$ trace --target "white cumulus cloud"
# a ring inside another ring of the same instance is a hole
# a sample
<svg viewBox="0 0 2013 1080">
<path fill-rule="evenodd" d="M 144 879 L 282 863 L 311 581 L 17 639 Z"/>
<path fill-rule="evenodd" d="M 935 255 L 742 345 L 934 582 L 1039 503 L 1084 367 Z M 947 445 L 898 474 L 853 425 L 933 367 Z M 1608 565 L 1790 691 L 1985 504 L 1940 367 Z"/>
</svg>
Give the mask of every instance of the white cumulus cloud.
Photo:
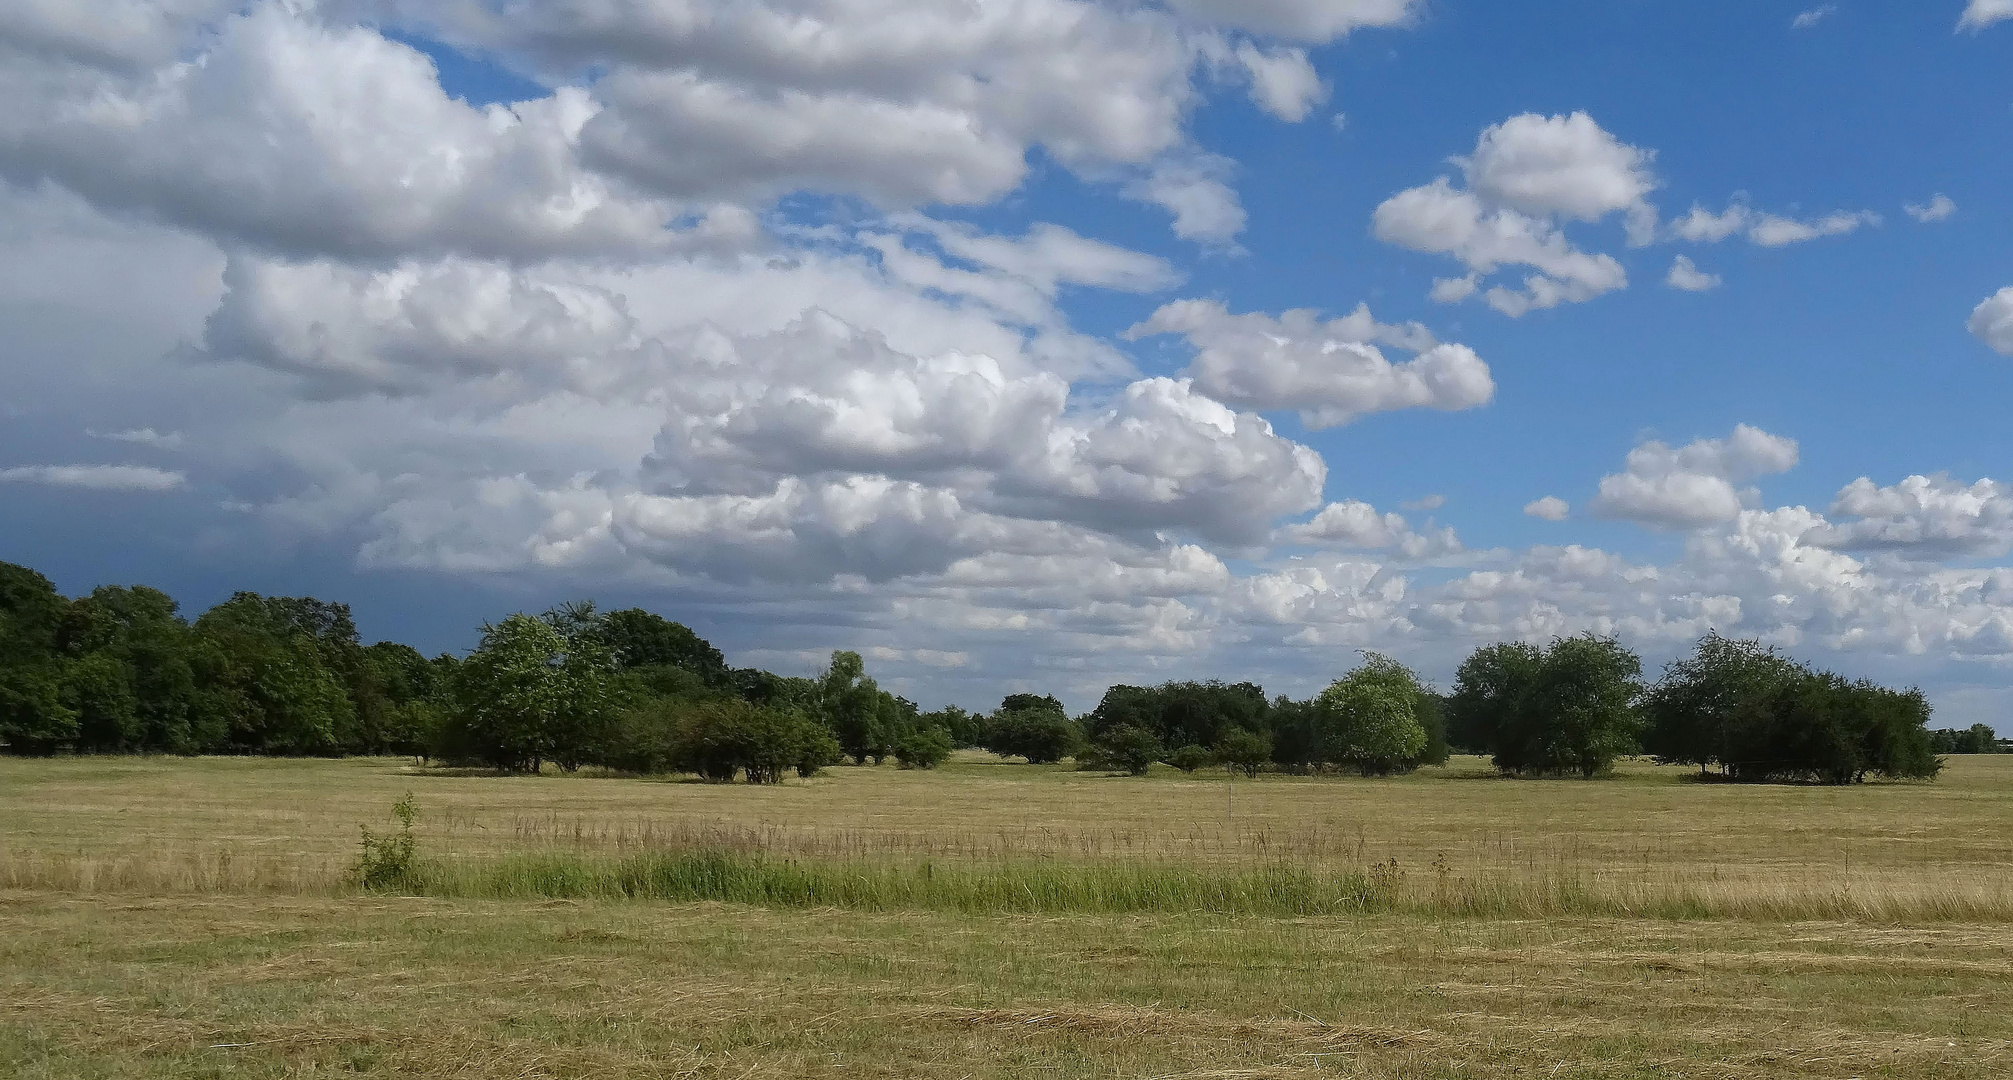
<svg viewBox="0 0 2013 1080">
<path fill-rule="evenodd" d="M 2013 18 L 2013 0 L 1970 0 L 1960 18 L 1958 29 L 1976 32 L 1994 23 Z"/>
<path fill-rule="evenodd" d="M 2009 286 L 1983 301 L 1973 311 L 1968 322 L 1968 329 L 1985 344 L 2003 355 L 2013 356 L 2013 286 Z"/>
<path fill-rule="evenodd" d="M 1518 287 L 1494 285 L 1482 294 L 1491 307 L 1515 318 L 1531 310 L 1588 300 L 1627 286 L 1627 274 L 1615 257 L 1579 251 L 1564 235 L 1562 221 L 1598 221 L 1619 211 L 1627 215 L 1633 236 L 1656 216 L 1645 199 L 1658 183 L 1650 168 L 1655 153 L 1620 142 L 1583 111 L 1564 116 L 1520 115 L 1483 130 L 1471 155 L 1456 160 L 1463 170 L 1466 187 L 1456 187 L 1448 176 L 1399 193 L 1378 206 L 1373 216 L 1373 232 L 1380 240 L 1415 250 L 1455 257 L 1473 271 L 1468 276 L 1435 280 L 1430 298 L 1453 303 L 1477 292 L 1483 279 L 1510 265 L 1532 268 Z"/>
<path fill-rule="evenodd" d="M 1735 486 L 1744 481 L 1789 470 L 1798 462 L 1797 442 L 1744 424 L 1725 439 L 1700 439 L 1675 449 L 1660 441 L 1644 442 L 1629 453 L 1623 472 L 1603 477 L 1590 508 L 1598 516 L 1623 519 L 1662 528 L 1693 528 L 1732 521 L 1759 497 L 1753 489 Z"/>
<path fill-rule="evenodd" d="M 1526 515 L 1548 521 L 1557 522 L 1566 520 L 1570 513 L 1570 506 L 1567 501 L 1556 496 L 1546 496 L 1525 505 L 1522 510 Z"/>
<path fill-rule="evenodd" d="M 1957 555 L 2000 557 L 2013 550 L 2013 485 L 1982 479 L 1967 485 L 1944 474 L 1911 476 L 1894 485 L 1883 487 L 1863 477 L 1842 489 L 1828 512 L 1833 518 L 1848 519 L 1821 528 L 1808 539 L 1814 544 L 1849 550 L 1892 551 L 1936 559 Z"/>
<path fill-rule="evenodd" d="M 1904 204 L 1904 210 L 1911 218 L 1920 223 L 1931 223 L 1945 221 L 1954 215 L 1957 209 L 1955 202 L 1945 195 L 1938 192 L 1927 204 Z"/>
<path fill-rule="evenodd" d="M 1467 346 L 1439 343 L 1417 323 L 1396 326 L 1377 323 L 1365 305 L 1346 317 L 1324 321 L 1313 310 L 1291 310 L 1276 318 L 1258 312 L 1235 316 L 1217 301 L 1187 300 L 1166 305 L 1147 320 L 1125 331 L 1129 339 L 1168 333 L 1182 334 L 1198 351 L 1187 373 L 1201 390 L 1220 401 L 1260 410 L 1296 409 L 1310 427 L 1332 427 L 1369 413 L 1424 407 L 1457 411 L 1484 405 L 1493 398 L 1495 386 L 1487 365 Z M 1382 346 L 1414 352 L 1413 359 L 1394 362 L 1385 356 Z"/>
<path fill-rule="evenodd" d="M 1689 257 L 1679 254 L 1675 259 L 1666 277 L 1666 283 L 1673 288 L 1693 292 L 1708 291 L 1723 284 L 1723 278 L 1719 275 L 1701 271 Z"/>
</svg>

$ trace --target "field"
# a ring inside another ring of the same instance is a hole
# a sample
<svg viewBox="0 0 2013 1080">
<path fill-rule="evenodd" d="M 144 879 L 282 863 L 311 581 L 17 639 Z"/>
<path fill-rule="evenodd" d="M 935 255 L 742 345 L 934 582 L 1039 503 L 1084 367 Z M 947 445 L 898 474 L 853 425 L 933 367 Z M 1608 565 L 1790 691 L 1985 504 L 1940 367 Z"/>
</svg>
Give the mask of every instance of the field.
<svg viewBox="0 0 2013 1080">
<path fill-rule="evenodd" d="M 0 762 L 0 1075 L 29 1077 L 512 1076 L 1318 1077 L 1998 1077 L 2013 1073 L 2013 756 L 1954 758 L 1940 782 L 1829 789 L 1696 784 L 1683 771 L 1632 765 L 1598 782 L 1495 780 L 1472 758 L 1401 779 L 1108 777 L 966 755 L 936 773 L 850 768 L 772 789 L 575 775 L 503 778 L 418 769 L 403 761 L 88 759 Z M 386 831 L 392 802 L 410 791 L 425 868 L 399 895 L 366 894 L 350 882 L 360 824 Z"/>
</svg>

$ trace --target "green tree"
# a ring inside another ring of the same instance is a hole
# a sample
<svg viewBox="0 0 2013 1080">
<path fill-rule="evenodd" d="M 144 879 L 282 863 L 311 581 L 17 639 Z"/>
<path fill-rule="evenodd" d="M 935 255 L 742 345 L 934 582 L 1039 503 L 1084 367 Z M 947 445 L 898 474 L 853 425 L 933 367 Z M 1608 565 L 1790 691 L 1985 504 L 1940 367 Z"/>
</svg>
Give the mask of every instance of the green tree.
<svg viewBox="0 0 2013 1080">
<path fill-rule="evenodd" d="M 202 615 L 194 626 L 201 643 L 192 655 L 202 710 L 211 714 L 200 726 L 214 734 L 216 748 L 245 753 L 328 754 L 340 751 L 355 725 L 355 706 L 340 673 L 329 665 L 330 654 L 343 654 L 341 636 L 355 640 L 345 607 L 307 599 L 265 597 L 243 591 Z"/>
<path fill-rule="evenodd" d="M 55 639 L 69 604 L 46 577 L 25 567 L 0 562 L 0 739 L 12 754 L 47 755 L 72 745 L 78 734 L 78 719 L 75 711 L 64 704 L 62 675 Z"/>
<path fill-rule="evenodd" d="M 1123 725 L 1150 731 L 1164 746 L 1212 745 L 1224 731 L 1237 726 L 1257 730 L 1265 728 L 1269 709 L 1262 688 L 1252 683 L 1227 684 L 1217 681 L 1181 681 L 1146 687 L 1122 685 L 1110 687 L 1085 722 L 1091 739 L 1100 739 L 1106 731 Z"/>
<path fill-rule="evenodd" d="M 59 634 L 59 648 L 72 664 L 98 668 L 94 671 L 73 671 L 65 680 L 75 694 L 88 694 L 98 700 L 96 721 L 80 716 L 80 748 L 102 751 L 161 751 L 190 754 L 208 746 L 195 722 L 200 698 L 195 671 L 197 640 L 172 598 L 153 588 L 107 586 L 71 603 Z M 109 685 L 108 662 L 126 684 L 123 692 Z M 76 707 L 88 712 L 80 699 Z M 131 702 L 130 713 L 121 702 Z"/>
<path fill-rule="evenodd" d="M 1252 778 L 1256 777 L 1263 764 L 1274 757 L 1275 750 L 1273 737 L 1265 733 L 1239 727 L 1226 730 L 1219 738 L 1214 753 L 1215 757 L 1227 766 Z"/>
<path fill-rule="evenodd" d="M 1094 742 L 1102 759 L 1115 768 L 1123 770 L 1135 776 L 1145 775 L 1151 765 L 1165 753 L 1165 747 L 1150 730 L 1130 724 L 1120 724 L 1105 730 Z"/>
<path fill-rule="evenodd" d="M 921 716 L 921 721 L 945 731 L 950 738 L 955 749 L 962 749 L 977 746 L 983 737 L 985 719 L 982 715 L 971 713 L 955 705 L 949 705 Z"/>
<path fill-rule="evenodd" d="M 1809 674 L 1804 668 L 1756 640 L 1728 639 L 1714 632 L 1701 639 L 1690 656 L 1671 661 L 1660 680 L 1644 695 L 1644 748 L 1662 763 L 1696 765 L 1703 773 L 1711 766 L 1730 773 L 1748 753 L 1743 747 L 1758 706 Z"/>
<path fill-rule="evenodd" d="M 1072 756 L 1084 746 L 1084 737 L 1081 729 L 1053 698 L 1035 698 L 1040 703 L 1032 707 L 1000 710 L 989 720 L 983 743 L 984 749 L 1001 756 L 1022 756 L 1031 764 L 1051 764 Z"/>
<path fill-rule="evenodd" d="M 1608 768 L 1617 757 L 1637 751 L 1641 723 L 1636 704 L 1643 695 L 1639 658 L 1615 641 L 1590 634 L 1556 640 L 1544 650 L 1524 643 L 1505 643 L 1479 649 L 1458 669 L 1454 694 L 1448 699 L 1449 723 L 1459 738 L 1476 738 L 1489 748 L 1498 770 L 1529 775 L 1577 774 L 1589 778 Z"/>
<path fill-rule="evenodd" d="M 891 752 L 899 710 L 886 701 L 874 680 L 864 674 L 863 662 L 857 652 L 835 651 L 828 666 L 817 679 L 817 694 L 820 711 L 842 750 L 857 765 L 864 765 L 871 758 L 878 765 Z"/>
<path fill-rule="evenodd" d="M 607 651 L 590 633 L 570 639 L 550 622 L 519 613 L 486 628 L 479 648 L 460 666 L 458 737 L 460 753 L 510 771 L 535 771 L 547 760 L 571 769 L 591 758 L 600 748 L 600 737 L 612 719 L 611 664 Z"/>
<path fill-rule="evenodd" d="M 641 609 L 632 608 L 608 613 L 600 618 L 600 630 L 619 667 L 626 669 L 650 667 L 670 667 L 696 675 L 708 688 L 729 688 L 732 684 L 731 673 L 720 651 L 688 627 Z"/>
<path fill-rule="evenodd" d="M 1426 728 L 1420 716 L 1426 694 L 1411 671 L 1388 657 L 1370 652 L 1362 666 L 1330 685 L 1315 701 L 1327 723 L 1325 755 L 1331 761 L 1355 766 L 1366 776 L 1388 774 L 1415 768 L 1429 745 Z"/>
<path fill-rule="evenodd" d="M 719 782 L 730 781 L 743 772 L 750 783 L 767 784 L 780 782 L 786 770 L 797 769 L 803 775 L 804 764 L 830 743 L 830 736 L 820 724 L 794 709 L 757 705 L 738 698 L 722 698 L 696 704 L 685 715 L 676 760 L 679 767 Z"/>
</svg>

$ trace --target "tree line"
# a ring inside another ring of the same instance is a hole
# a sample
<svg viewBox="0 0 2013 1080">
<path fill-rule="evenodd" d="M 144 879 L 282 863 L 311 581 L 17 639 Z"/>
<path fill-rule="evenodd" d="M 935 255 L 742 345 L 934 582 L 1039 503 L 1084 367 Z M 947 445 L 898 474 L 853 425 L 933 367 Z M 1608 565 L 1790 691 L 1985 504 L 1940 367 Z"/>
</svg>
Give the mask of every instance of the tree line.
<svg viewBox="0 0 2013 1080">
<path fill-rule="evenodd" d="M 1621 757 L 1645 754 L 1726 780 L 1841 783 L 1936 776 L 1941 754 L 1997 751 L 1990 728 L 1930 732 L 1925 697 L 1811 669 L 1757 643 L 1710 635 L 1651 683 L 1637 656 L 1614 640 L 1582 634 L 1542 646 L 1515 641 L 1478 648 L 1443 694 L 1397 661 L 1374 653 L 1310 699 L 1269 698 L 1257 684 L 1196 681 L 1110 688 L 1091 712 L 1075 718 L 1051 695 L 1013 694 L 986 713 L 951 706 L 929 712 L 879 687 L 856 653 L 841 651 L 813 678 L 729 666 L 720 651 L 687 627 L 640 608 L 606 612 L 583 602 L 489 624 L 468 657 L 428 656 L 395 641 L 364 645 L 345 604 L 241 592 L 189 622 L 167 594 L 144 586 L 104 588 L 67 600 L 38 572 L 0 562 L 0 744 L 11 754 L 126 753 L 321 755 L 399 754 L 508 771 L 593 766 L 637 774 L 685 773 L 764 784 L 846 762 L 932 769 L 956 749 L 978 747 L 1003 756 L 1139 774 L 1162 762 L 1187 772 L 1218 765 L 1244 773 L 1352 771 L 1382 777 L 1445 762 L 1454 751 L 1488 755 L 1504 774 L 1596 777 Z"/>
</svg>

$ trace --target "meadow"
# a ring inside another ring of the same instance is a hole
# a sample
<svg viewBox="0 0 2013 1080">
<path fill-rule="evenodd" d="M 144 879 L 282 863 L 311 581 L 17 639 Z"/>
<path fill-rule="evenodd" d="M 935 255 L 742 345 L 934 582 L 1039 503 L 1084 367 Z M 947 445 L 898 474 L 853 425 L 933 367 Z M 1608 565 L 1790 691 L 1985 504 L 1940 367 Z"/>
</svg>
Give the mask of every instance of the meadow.
<svg viewBox="0 0 2013 1080">
<path fill-rule="evenodd" d="M 506 777 L 417 767 L 408 760 L 93 758 L 0 761 L 0 1075 L 39 1077 L 343 1076 L 584 1076 L 1267 1077 L 1273 1076 L 1994 1077 L 2013 1071 L 2013 756 L 1953 757 L 1941 780 L 1832 788 L 1697 783 L 1686 770 L 1628 763 L 1599 781 L 1498 779 L 1473 757 L 1399 778 L 1184 775 L 1113 777 L 962 753 L 941 769 L 843 768 L 771 788 L 579 774 Z M 410 792 L 423 868 L 392 893 L 364 892 L 353 880 L 360 826 L 391 830 L 390 804 Z"/>
</svg>

